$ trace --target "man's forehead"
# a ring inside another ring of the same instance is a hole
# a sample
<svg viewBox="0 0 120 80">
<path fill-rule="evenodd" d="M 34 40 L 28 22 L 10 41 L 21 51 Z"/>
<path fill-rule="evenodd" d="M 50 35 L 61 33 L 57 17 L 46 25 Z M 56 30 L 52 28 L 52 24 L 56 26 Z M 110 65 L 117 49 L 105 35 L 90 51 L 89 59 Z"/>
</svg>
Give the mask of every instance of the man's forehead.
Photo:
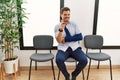
<svg viewBox="0 0 120 80">
<path fill-rule="evenodd" d="M 70 14 L 70 11 L 63 11 L 63 14 Z"/>
</svg>

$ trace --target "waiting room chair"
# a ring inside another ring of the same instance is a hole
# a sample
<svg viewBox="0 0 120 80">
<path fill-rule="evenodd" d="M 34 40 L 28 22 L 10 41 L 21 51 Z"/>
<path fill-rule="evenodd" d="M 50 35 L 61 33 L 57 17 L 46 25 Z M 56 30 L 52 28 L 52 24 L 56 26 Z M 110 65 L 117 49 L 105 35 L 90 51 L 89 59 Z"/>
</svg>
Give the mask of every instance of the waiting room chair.
<svg viewBox="0 0 120 80">
<path fill-rule="evenodd" d="M 77 67 L 77 62 L 74 58 L 70 57 L 64 62 L 75 62 L 75 63 Z M 84 77 L 84 71 L 82 69 L 82 74 L 83 80 L 85 80 Z M 58 80 L 59 80 L 60 76 L 60 70 L 59 68 L 58 76 Z"/>
<path fill-rule="evenodd" d="M 55 80 L 55 75 L 54 66 L 53 62 L 54 56 L 51 52 L 51 50 L 53 46 L 53 37 L 49 35 L 37 35 L 33 37 L 33 46 L 35 49 L 35 53 L 30 56 L 30 62 L 29 75 L 29 80 L 30 80 L 31 72 L 32 61 L 35 61 L 35 68 L 37 71 L 37 62 L 44 62 L 51 61 L 53 74 L 54 80 Z M 49 50 L 50 52 L 46 53 L 42 53 L 38 52 L 40 53 L 36 52 L 39 50 Z"/>
<path fill-rule="evenodd" d="M 98 65 L 97 67 L 99 70 L 100 61 L 104 61 L 109 60 L 110 64 L 110 74 L 111 80 L 112 80 L 112 69 L 111 58 L 108 54 L 101 52 L 101 49 L 103 45 L 103 37 L 100 35 L 86 35 L 84 38 L 84 43 L 86 50 L 86 55 L 89 59 L 89 64 L 87 76 L 87 80 L 88 80 L 90 69 L 91 64 L 91 60 L 93 60 L 98 61 Z M 89 50 L 89 51 L 88 53 L 88 49 L 94 50 L 97 50 L 98 48 L 99 52 L 94 52 L 96 51 L 92 52 Z"/>
</svg>

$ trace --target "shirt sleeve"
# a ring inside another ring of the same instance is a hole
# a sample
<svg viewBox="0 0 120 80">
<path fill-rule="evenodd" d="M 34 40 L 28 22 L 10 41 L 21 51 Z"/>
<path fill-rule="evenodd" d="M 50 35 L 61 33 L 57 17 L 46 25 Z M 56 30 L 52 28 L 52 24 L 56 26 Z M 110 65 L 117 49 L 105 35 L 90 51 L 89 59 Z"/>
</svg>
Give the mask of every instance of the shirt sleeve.
<svg viewBox="0 0 120 80">
<path fill-rule="evenodd" d="M 81 32 L 77 24 L 76 26 L 76 30 L 75 28 L 76 34 L 80 34 Z"/>
<path fill-rule="evenodd" d="M 58 28 L 59 30 L 59 25 L 56 25 L 54 29 L 55 37 L 57 37 L 59 32 Z"/>
</svg>

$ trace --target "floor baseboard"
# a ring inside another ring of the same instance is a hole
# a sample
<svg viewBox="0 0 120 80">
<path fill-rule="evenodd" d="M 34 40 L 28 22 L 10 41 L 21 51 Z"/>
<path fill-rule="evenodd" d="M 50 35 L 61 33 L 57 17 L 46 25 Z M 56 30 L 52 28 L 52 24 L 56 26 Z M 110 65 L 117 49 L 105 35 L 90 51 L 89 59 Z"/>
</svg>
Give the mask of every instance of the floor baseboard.
<svg viewBox="0 0 120 80">
<path fill-rule="evenodd" d="M 45 69 L 49 69 L 47 70 L 51 69 L 51 66 L 39 66 L 36 68 L 40 69 L 44 70 Z M 100 65 L 100 67 L 98 68 L 103 69 L 108 69 L 109 67 L 109 65 Z M 23 66 L 22 65 L 21 70 L 29 70 L 29 66 Z M 119 69 L 120 67 L 120 65 L 114 65 L 113 64 L 112 69 Z M 67 66 L 67 69 L 74 69 L 76 67 L 74 66 Z M 91 68 L 93 68 L 93 69 L 98 67 L 96 66 L 98 65 L 92 65 Z M 54 69 L 57 70 L 59 68 L 56 66 L 54 66 Z M 84 68 L 87 69 L 89 67 L 87 66 Z M 34 66 L 31 68 L 34 69 Z"/>
</svg>

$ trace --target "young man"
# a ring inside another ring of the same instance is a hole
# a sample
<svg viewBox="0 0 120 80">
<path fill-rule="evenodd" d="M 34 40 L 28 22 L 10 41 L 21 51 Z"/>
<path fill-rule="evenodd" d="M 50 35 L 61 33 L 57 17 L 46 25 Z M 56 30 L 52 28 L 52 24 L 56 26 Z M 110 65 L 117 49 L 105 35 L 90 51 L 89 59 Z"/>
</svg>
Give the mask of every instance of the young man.
<svg viewBox="0 0 120 80">
<path fill-rule="evenodd" d="M 77 59 L 78 63 L 76 69 L 72 72 L 71 76 L 72 74 L 72 80 L 76 80 L 77 75 L 82 71 L 87 64 L 87 58 L 79 45 L 79 41 L 83 39 L 81 32 L 80 32 L 78 27 L 75 23 L 70 21 L 70 9 L 67 7 L 63 7 L 60 12 L 60 13 L 62 19 L 60 23 L 55 26 L 55 35 L 56 39 L 59 44 L 58 45 L 58 51 L 56 57 L 56 63 L 58 67 L 61 71 L 65 77 L 65 80 L 70 80 L 70 75 L 67 70 L 66 67 L 65 62 L 64 64 L 65 60 L 69 57 L 73 57 L 76 61 Z"/>
</svg>

